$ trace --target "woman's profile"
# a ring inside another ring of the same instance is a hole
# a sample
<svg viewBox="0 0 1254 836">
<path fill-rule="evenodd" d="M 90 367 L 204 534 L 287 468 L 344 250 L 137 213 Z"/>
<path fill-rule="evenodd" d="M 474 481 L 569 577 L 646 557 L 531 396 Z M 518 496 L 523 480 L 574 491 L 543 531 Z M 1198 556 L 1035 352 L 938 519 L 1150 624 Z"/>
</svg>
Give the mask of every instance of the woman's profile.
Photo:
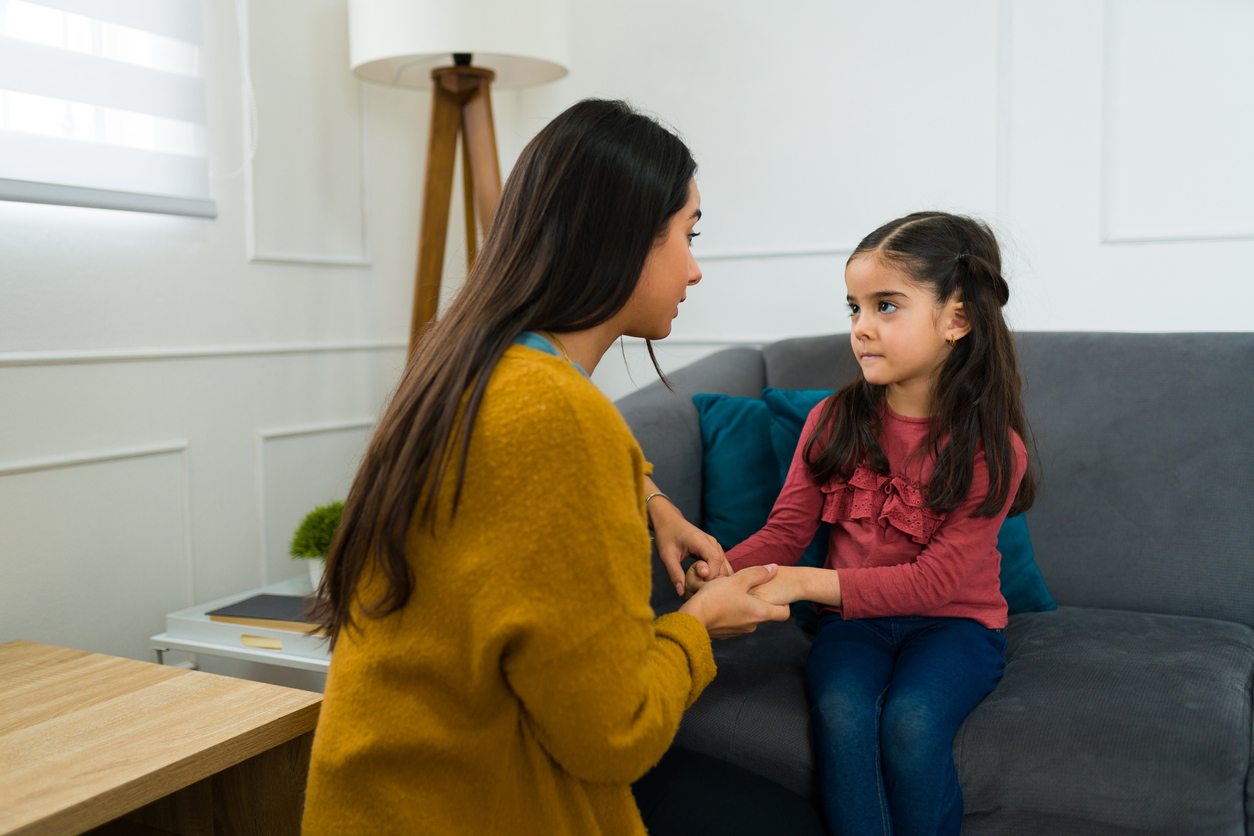
<svg viewBox="0 0 1254 836">
<path fill-rule="evenodd" d="M 711 759 L 670 748 L 682 714 L 716 674 L 709 638 L 735 635 L 790 613 L 749 593 L 776 573 L 769 565 L 711 581 L 677 612 L 655 619 L 650 606 L 650 515 L 669 554 L 710 548 L 708 538 L 683 521 L 650 479 L 651 468 L 617 410 L 588 379 L 606 349 L 624 335 L 655 339 L 667 336 L 687 289 L 702 277 L 689 248 L 701 212 L 692 155 L 675 135 L 621 103 L 588 99 L 562 113 L 529 143 L 506 182 L 492 228 L 464 286 L 446 313 L 423 336 L 364 456 L 331 550 L 317 608 L 334 650 L 310 768 L 303 832 L 309 836 L 335 833 L 612 834 L 731 832 L 822 832 L 811 805 L 764 779 Z"/>
</svg>

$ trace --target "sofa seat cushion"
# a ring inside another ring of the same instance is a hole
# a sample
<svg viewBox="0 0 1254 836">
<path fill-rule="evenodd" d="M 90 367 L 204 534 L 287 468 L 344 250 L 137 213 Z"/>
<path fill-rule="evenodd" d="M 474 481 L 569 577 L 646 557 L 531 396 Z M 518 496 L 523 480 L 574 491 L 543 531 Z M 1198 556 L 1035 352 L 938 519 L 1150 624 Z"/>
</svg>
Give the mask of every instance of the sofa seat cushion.
<svg viewBox="0 0 1254 836">
<path fill-rule="evenodd" d="M 812 762 L 809 729 L 809 714 L 804 682 L 805 663 L 810 649 L 810 638 L 791 621 L 762 623 L 753 633 L 714 643 L 714 656 L 718 671 L 714 680 L 683 716 L 675 744 L 707 754 L 757 773 L 807 797 L 812 794 Z"/>
<path fill-rule="evenodd" d="M 1254 675 L 1254 631 L 1233 622 L 1062 606 L 1057 611 L 1013 615 L 1007 628 L 1007 665 L 1003 679 L 960 728 L 953 745 L 965 803 L 964 834 L 1245 834 L 1246 781 L 1251 759 L 1251 682 Z M 750 769 L 806 796 L 813 793 L 813 769 L 803 671 L 810 644 L 804 633 L 788 622 L 763 624 L 755 633 L 714 644 L 718 675 L 684 716 L 676 742 Z"/>
<path fill-rule="evenodd" d="M 1233 622 L 1089 608 L 1061 607 L 1056 611 L 1013 616 L 1007 629 L 1007 665 L 1002 681 L 959 728 L 954 747 L 965 804 L 964 836 L 983 834 L 1245 834 L 1246 779 L 1251 757 L 1251 679 L 1254 672 L 1254 631 Z"/>
</svg>

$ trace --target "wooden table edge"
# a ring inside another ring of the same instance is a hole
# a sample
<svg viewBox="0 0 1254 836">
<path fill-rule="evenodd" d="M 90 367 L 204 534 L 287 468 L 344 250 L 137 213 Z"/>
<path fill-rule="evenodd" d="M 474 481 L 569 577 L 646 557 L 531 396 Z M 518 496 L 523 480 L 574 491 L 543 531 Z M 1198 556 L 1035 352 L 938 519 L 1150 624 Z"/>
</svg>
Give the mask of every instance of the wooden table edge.
<svg viewBox="0 0 1254 836">
<path fill-rule="evenodd" d="M 222 741 L 204 750 L 148 772 L 99 794 L 38 819 L 19 824 L 13 829 L 0 831 L 0 836 L 38 836 L 42 834 L 80 833 L 106 823 L 253 757 L 315 730 L 323 695 L 309 691 L 315 700 L 282 717 L 277 717 L 250 730 L 250 738 L 239 750 L 224 758 L 213 756 L 240 744 L 237 738 Z M 61 829 L 68 825 L 74 830 Z"/>
</svg>

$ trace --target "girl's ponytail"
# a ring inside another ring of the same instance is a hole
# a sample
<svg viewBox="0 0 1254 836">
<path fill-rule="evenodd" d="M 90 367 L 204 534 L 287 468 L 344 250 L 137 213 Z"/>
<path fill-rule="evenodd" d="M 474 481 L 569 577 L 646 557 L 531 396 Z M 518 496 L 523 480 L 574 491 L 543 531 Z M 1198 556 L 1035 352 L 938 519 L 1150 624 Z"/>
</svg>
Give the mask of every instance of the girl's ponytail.
<svg viewBox="0 0 1254 836">
<path fill-rule="evenodd" d="M 959 297 L 972 330 L 956 342 L 939 371 L 933 398 L 933 420 L 926 443 L 935 455 L 935 466 L 928 488 L 928 507 L 946 513 L 961 505 L 971 490 L 975 455 L 982 445 L 989 473 L 989 490 L 976 515 L 995 516 L 1004 506 L 1010 492 L 1015 465 L 1011 429 L 1032 449 L 1030 434 L 1021 399 L 1022 386 L 1014 340 L 1001 312 L 1009 297 L 1009 287 L 1001 271 L 1000 252 L 993 232 L 981 221 L 940 212 L 918 212 L 886 224 L 865 237 L 849 259 L 871 254 L 905 271 L 916 282 L 929 288 L 939 305 Z M 887 461 L 876 439 L 886 388 L 869 384 L 861 374 L 826 404 L 819 427 L 807 441 L 807 462 L 816 481 L 848 480 L 861 461 L 880 473 L 887 473 Z M 1019 514 L 1033 504 L 1036 478 L 1030 461 L 1009 512 Z M 833 428 L 826 444 L 820 444 L 820 435 L 827 426 Z"/>
</svg>

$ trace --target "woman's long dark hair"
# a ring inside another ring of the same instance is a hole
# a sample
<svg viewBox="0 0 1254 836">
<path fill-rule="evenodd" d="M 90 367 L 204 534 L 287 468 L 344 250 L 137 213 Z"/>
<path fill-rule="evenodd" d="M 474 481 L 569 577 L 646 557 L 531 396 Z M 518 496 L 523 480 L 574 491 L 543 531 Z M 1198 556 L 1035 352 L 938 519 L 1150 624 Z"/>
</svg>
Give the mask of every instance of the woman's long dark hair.
<svg viewBox="0 0 1254 836">
<path fill-rule="evenodd" d="M 1009 298 L 1009 287 L 1001 272 L 1001 258 L 996 238 L 987 225 L 971 218 L 938 212 L 919 212 L 891 221 L 865 237 L 848 259 L 874 258 L 905 272 L 913 281 L 929 290 L 939 306 L 958 298 L 972 330 L 956 342 L 937 373 L 932 400 L 932 421 L 924 448 L 935 455 L 935 468 L 928 485 L 928 508 L 947 514 L 965 501 L 970 491 L 977 448 L 982 442 L 990 477 L 988 493 L 975 516 L 995 516 L 1006 504 L 1014 473 L 1014 454 L 1009 431 L 1016 431 L 1031 451 L 1033 447 L 1021 399 L 1021 380 L 1013 337 L 1001 313 Z M 825 403 L 817 429 L 807 438 L 806 458 L 815 480 L 823 484 L 834 477 L 847 482 L 860 462 L 881 474 L 888 474 L 889 464 L 877 440 L 887 387 L 869 383 L 862 373 Z M 1019 485 L 1009 513 L 1018 515 L 1032 505 L 1037 481 L 1030 456 L 1028 469 Z M 827 426 L 832 432 L 825 446 L 820 443 Z"/>
<path fill-rule="evenodd" d="M 354 594 L 367 567 L 379 570 L 387 586 L 380 600 L 360 602 L 364 614 L 381 617 L 400 610 L 412 596 L 415 580 L 405 552 L 406 534 L 414 517 L 433 527 L 441 490 L 451 466 L 457 468 L 453 508 L 461 494 L 473 425 L 494 367 L 514 339 L 524 331 L 571 332 L 603 324 L 623 308 L 635 290 L 649 252 L 671 218 L 686 205 L 696 164 L 686 145 L 667 129 L 622 102 L 590 99 L 575 104 L 552 121 L 526 146 L 505 184 L 492 224 L 465 284 L 444 315 L 424 332 L 372 439 L 348 495 L 313 611 L 333 646 L 343 629 L 353 629 Z"/>
</svg>

